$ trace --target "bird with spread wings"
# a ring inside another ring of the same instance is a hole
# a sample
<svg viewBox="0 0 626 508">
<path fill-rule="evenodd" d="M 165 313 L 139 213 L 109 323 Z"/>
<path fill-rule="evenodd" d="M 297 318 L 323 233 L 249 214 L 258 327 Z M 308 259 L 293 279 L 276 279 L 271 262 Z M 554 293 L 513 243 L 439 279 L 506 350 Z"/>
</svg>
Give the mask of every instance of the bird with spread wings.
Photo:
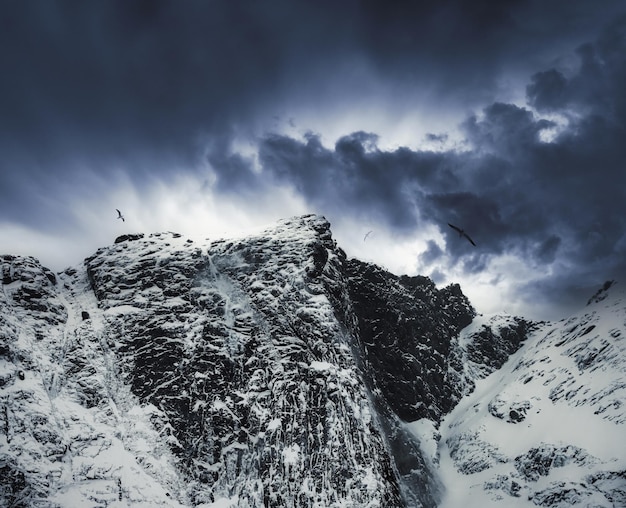
<svg viewBox="0 0 626 508">
<path fill-rule="evenodd" d="M 118 217 L 116 218 L 123 220 L 121 221 L 125 222 L 125 218 L 124 217 L 118 208 L 117 210 L 116 208 L 117 213 L 118 211 Z"/>
<path fill-rule="evenodd" d="M 465 237 L 472 245 L 476 246 L 475 242 L 472 239 L 464 230 L 456 226 L 449 223 L 448 224 L 448 225 L 459 233 L 459 236 Z"/>
</svg>

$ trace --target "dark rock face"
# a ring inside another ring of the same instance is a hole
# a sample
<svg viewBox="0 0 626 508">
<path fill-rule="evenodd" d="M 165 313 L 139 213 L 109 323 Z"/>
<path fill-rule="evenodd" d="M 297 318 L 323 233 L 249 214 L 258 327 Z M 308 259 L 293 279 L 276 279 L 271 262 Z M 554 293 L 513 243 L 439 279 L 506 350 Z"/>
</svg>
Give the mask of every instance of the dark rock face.
<svg viewBox="0 0 626 508">
<path fill-rule="evenodd" d="M 602 492 L 605 497 L 615 506 L 626 506 L 626 471 L 606 471 L 590 475 L 586 478 L 592 488 Z"/>
<path fill-rule="evenodd" d="M 469 475 L 481 472 L 491 467 L 495 464 L 505 462 L 506 458 L 498 449 L 489 443 L 478 438 L 477 433 L 471 433 L 467 432 L 456 436 L 447 443 L 450 450 L 450 456 L 455 462 L 457 469 L 464 474 Z"/>
<path fill-rule="evenodd" d="M 138 240 L 144 238 L 145 235 L 141 233 L 137 234 L 128 234 L 122 235 L 116 238 L 114 242 L 116 244 L 124 242 Z"/>
<path fill-rule="evenodd" d="M 480 330 L 470 337 L 472 340 L 468 346 L 467 351 L 469 360 L 475 363 L 489 367 L 491 371 L 498 369 L 506 362 L 511 354 L 518 350 L 522 343 L 526 338 L 531 327 L 531 324 L 522 318 L 513 318 L 511 324 L 496 331 L 489 327 L 485 326 Z"/>
<path fill-rule="evenodd" d="M 472 321 L 474 310 L 456 284 L 438 291 L 433 282 L 426 277 L 397 277 L 373 265 L 350 259 L 346 264 L 349 293 L 357 317 L 362 350 L 373 391 L 379 391 L 392 410 L 402 419 L 407 421 L 428 418 L 438 421 L 453 405 L 457 395 L 447 376 L 453 339 L 457 336 L 460 330 Z"/>
<path fill-rule="evenodd" d="M 160 408 L 166 416 L 177 456 L 190 479 L 192 503 L 211 502 L 235 491 L 240 502 L 252 506 L 307 506 L 312 503 L 329 506 L 341 499 L 355 506 L 372 502 L 391 507 L 404 505 L 392 462 L 373 416 L 352 354 L 354 338 L 343 322 L 337 322 L 335 311 L 345 315 L 346 309 L 334 309 L 329 300 L 338 302 L 345 298 L 341 284 L 343 256 L 330 236 L 327 222 L 311 217 L 281 226 L 294 232 L 295 238 L 275 232 L 241 241 L 214 243 L 208 252 L 163 236 L 135 241 L 132 253 L 120 246 L 87 259 L 87 270 L 96 295 L 109 317 L 110 343 L 123 363 L 122 372 L 136 395 Z"/>
<path fill-rule="evenodd" d="M 3 479 L 0 485 L 0 497 L 6 504 L 6 506 L 27 506 L 20 503 L 24 493 L 29 491 L 29 486 L 24 473 L 19 467 L 11 463 L 6 462 L 0 465 L 0 475 Z"/>
<path fill-rule="evenodd" d="M 626 506 L 626 471 L 606 471 L 585 476 L 582 481 L 575 482 L 571 481 L 554 481 L 546 488 L 532 494 L 529 498 L 534 505 L 553 508 L 567 508 L 571 506 L 606 506 L 617 507 Z"/>
<path fill-rule="evenodd" d="M 574 446 L 563 446 L 559 447 L 547 444 L 539 448 L 534 448 L 522 455 L 515 458 L 515 466 L 517 470 L 526 480 L 537 481 L 540 477 L 548 475 L 553 468 L 563 467 L 571 463 L 578 465 L 592 465 L 598 461 L 583 450 Z"/>
<path fill-rule="evenodd" d="M 8 290 L 14 303 L 29 311 L 38 313 L 51 324 L 58 324 L 66 319 L 65 309 L 56 297 L 56 276 L 48 269 L 40 265 L 38 261 L 31 257 L 0 256 L 0 262 L 3 285 L 9 287 L 15 282 L 15 288 Z"/>
<path fill-rule="evenodd" d="M 45 474 L 24 465 L 24 459 L 31 454 L 39 459 L 37 465 L 44 472 L 48 456 L 53 456 L 59 449 L 60 433 L 48 427 L 49 417 L 46 413 L 47 393 L 42 390 L 37 393 L 31 390 L 32 378 L 43 380 L 44 386 L 53 391 L 54 378 L 37 369 L 42 363 L 59 362 L 59 357 L 53 353 L 47 357 L 42 352 L 43 347 L 47 352 L 60 336 L 59 329 L 65 325 L 67 318 L 67 311 L 57 293 L 56 276 L 32 257 L 0 256 L 0 272 L 2 276 L 0 293 L 0 506 L 32 506 L 31 499 L 45 499 L 48 493 Z"/>
<path fill-rule="evenodd" d="M 495 417 L 503 420 L 508 423 L 519 423 L 525 420 L 527 412 L 532 406 L 531 402 L 527 400 L 519 401 L 506 401 L 498 397 L 496 397 L 488 403 L 488 411 Z"/>
<path fill-rule="evenodd" d="M 493 480 L 485 482 L 484 487 L 485 490 L 497 491 L 501 491 L 512 497 L 521 497 L 521 493 L 522 487 L 517 481 L 511 478 L 507 475 L 499 475 Z"/>
<path fill-rule="evenodd" d="M 597 292 L 588 300 L 587 305 L 591 305 L 592 303 L 596 303 L 601 301 L 605 299 L 607 295 L 608 290 L 615 284 L 615 280 L 607 280 Z"/>
</svg>

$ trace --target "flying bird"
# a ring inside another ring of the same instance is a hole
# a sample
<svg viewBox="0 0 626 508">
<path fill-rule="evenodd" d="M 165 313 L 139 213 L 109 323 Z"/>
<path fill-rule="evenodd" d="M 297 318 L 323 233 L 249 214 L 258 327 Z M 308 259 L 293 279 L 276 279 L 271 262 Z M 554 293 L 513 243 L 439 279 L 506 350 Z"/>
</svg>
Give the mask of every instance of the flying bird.
<svg viewBox="0 0 626 508">
<path fill-rule="evenodd" d="M 371 230 L 369 231 L 365 234 L 365 235 L 363 239 L 364 242 L 372 232 Z"/>
<path fill-rule="evenodd" d="M 122 214 L 119 209 L 116 209 L 117 213 L 118 211 L 118 217 L 116 218 L 123 220 L 121 221 L 125 222 L 124 216 Z"/>
<path fill-rule="evenodd" d="M 459 233 L 459 236 L 465 237 L 472 245 L 477 246 L 474 242 L 466 232 L 462 229 L 456 226 L 449 223 L 448 224 L 448 225 Z"/>
</svg>

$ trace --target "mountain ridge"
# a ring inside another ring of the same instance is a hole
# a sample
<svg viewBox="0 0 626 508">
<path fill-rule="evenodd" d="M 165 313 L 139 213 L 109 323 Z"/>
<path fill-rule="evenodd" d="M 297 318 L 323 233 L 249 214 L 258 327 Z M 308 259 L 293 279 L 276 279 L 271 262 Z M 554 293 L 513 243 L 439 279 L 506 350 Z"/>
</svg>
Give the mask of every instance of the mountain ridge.
<svg viewBox="0 0 626 508">
<path fill-rule="evenodd" d="M 398 277 L 370 263 L 349 259 L 332 238 L 330 224 L 322 217 L 310 215 L 280 221 L 276 226 L 245 238 L 196 242 L 172 233 L 124 235 L 86 259 L 84 264 L 55 275 L 32 259 L 2 255 L 1 372 L 2 421 L 0 469 L 8 481 L 0 495 L 9 506 L 258 506 L 437 506 L 451 497 L 436 454 L 442 451 L 440 422 L 488 376 L 502 368 L 540 325 L 513 316 L 481 321 L 457 284 L 438 290 L 428 277 Z M 523 413 L 525 405 L 508 409 L 514 420 Z M 494 403 L 491 418 L 498 418 L 500 407 Z"/>
</svg>

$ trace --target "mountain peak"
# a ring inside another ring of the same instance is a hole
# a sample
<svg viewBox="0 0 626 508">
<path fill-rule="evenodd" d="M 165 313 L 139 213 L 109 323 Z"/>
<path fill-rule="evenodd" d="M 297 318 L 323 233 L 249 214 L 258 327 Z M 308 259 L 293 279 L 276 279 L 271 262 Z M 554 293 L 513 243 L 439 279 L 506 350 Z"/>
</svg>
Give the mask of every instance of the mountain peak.
<svg viewBox="0 0 626 508">
<path fill-rule="evenodd" d="M 626 295 L 626 291 L 623 287 L 619 286 L 615 280 L 607 280 L 597 292 L 588 300 L 587 306 L 601 302 L 611 296 L 615 298 L 622 298 Z"/>
<path fill-rule="evenodd" d="M 598 487 L 618 480 L 621 462 L 610 463 L 609 447 L 570 431 L 561 442 L 548 433 L 541 439 L 522 439 L 509 431 L 522 429 L 536 437 L 542 429 L 556 429 L 560 413 L 581 418 L 610 437 L 624 425 L 623 401 L 623 300 L 614 296 L 616 285 L 604 288 L 586 310 L 561 323 L 531 323 L 515 316 L 478 316 L 458 284 L 439 289 L 428 277 L 396 276 L 373 264 L 347 258 L 333 239 L 329 222 L 320 215 L 289 218 L 242 238 L 191 240 L 173 232 L 125 235 L 87 258 L 83 264 L 55 275 L 32 258 L 1 256 L 0 329 L 0 473 L 5 480 L 0 498 L 7 505 L 79 506 L 106 505 L 233 507 L 433 507 L 450 502 L 450 486 L 482 484 L 488 498 L 517 499 L 522 492 L 541 504 L 558 488 L 533 488 L 545 478 L 556 481 L 554 463 L 593 469 L 585 482 L 616 498 L 618 490 Z M 517 447 L 497 440 L 506 430 Z"/>
</svg>

